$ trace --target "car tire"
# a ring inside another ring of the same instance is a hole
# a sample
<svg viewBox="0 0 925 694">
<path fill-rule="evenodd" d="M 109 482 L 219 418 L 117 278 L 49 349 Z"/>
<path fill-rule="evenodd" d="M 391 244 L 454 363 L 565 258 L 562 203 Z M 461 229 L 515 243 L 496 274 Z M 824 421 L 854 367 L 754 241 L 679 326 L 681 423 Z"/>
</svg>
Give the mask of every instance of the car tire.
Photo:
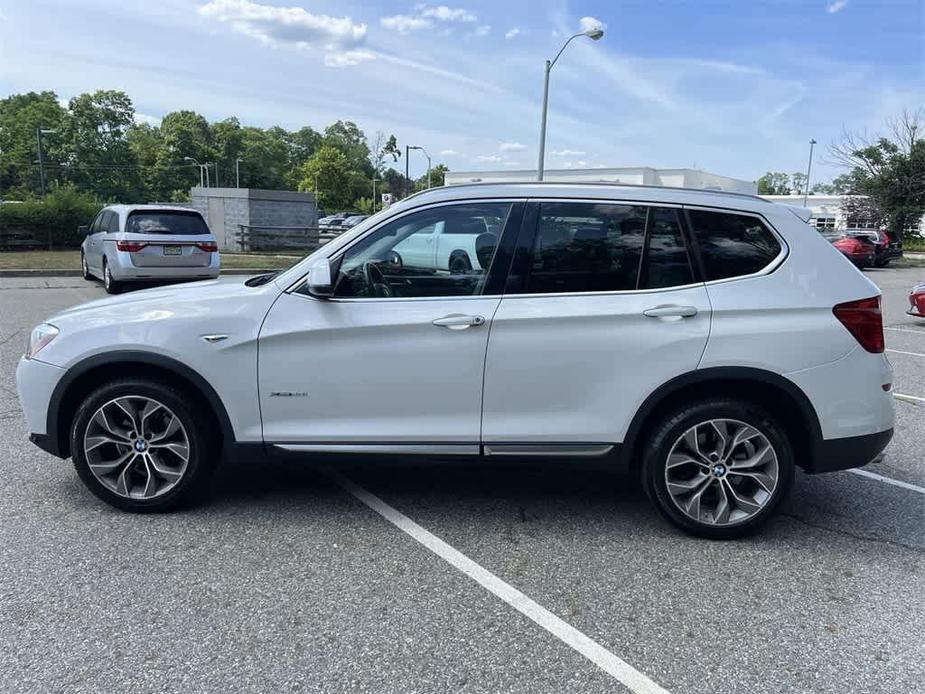
<svg viewBox="0 0 925 694">
<path fill-rule="evenodd" d="M 452 254 L 449 260 L 448 268 L 451 275 L 471 273 L 472 267 L 471 261 L 466 251 L 457 251 Z"/>
<path fill-rule="evenodd" d="M 81 250 L 81 268 L 82 278 L 85 280 L 90 280 L 94 279 L 89 269 L 86 258 L 85 253 Z"/>
<path fill-rule="evenodd" d="M 131 512 L 160 512 L 191 504 L 201 497 L 219 458 L 220 444 L 212 418 L 205 405 L 174 387 L 143 378 L 123 378 L 103 385 L 85 398 L 78 408 L 71 427 L 70 442 L 73 463 L 80 478 L 94 495 L 114 507 Z"/>
<path fill-rule="evenodd" d="M 650 500 L 667 520 L 685 532 L 700 537 L 719 540 L 735 539 L 752 533 L 768 521 L 789 493 L 793 483 L 795 464 L 792 445 L 786 432 L 765 409 L 747 400 L 695 401 L 682 406 L 663 417 L 652 429 L 644 448 L 641 468 L 643 486 Z"/>
<path fill-rule="evenodd" d="M 119 294 L 121 291 L 121 284 L 113 279 L 107 260 L 104 257 L 103 262 L 103 285 L 106 292 L 112 295 Z"/>
<path fill-rule="evenodd" d="M 888 266 L 890 262 L 890 259 L 881 259 L 875 261 L 875 267 L 880 268 L 884 268 Z"/>
</svg>

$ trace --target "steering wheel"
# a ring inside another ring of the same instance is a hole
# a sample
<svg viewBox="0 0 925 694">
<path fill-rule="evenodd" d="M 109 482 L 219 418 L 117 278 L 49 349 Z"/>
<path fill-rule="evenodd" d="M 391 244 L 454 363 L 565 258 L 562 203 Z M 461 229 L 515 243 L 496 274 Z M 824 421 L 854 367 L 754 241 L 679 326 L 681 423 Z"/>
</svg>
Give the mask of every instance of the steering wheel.
<svg viewBox="0 0 925 694">
<path fill-rule="evenodd" d="M 371 296 L 379 298 L 389 298 L 393 297 L 393 292 L 382 271 L 374 261 L 367 261 L 362 265 L 363 276 Z"/>
</svg>

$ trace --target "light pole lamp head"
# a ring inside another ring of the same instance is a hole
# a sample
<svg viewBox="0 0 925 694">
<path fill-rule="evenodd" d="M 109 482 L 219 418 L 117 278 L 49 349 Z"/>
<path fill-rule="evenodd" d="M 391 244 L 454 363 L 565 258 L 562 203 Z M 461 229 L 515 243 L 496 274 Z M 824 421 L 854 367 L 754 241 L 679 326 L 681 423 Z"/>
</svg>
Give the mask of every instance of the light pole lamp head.
<svg viewBox="0 0 925 694">
<path fill-rule="evenodd" d="M 584 35 L 596 41 L 601 39 L 604 35 L 604 30 L 600 27 L 593 27 L 595 28 L 590 28 L 581 33 L 585 34 Z"/>
</svg>

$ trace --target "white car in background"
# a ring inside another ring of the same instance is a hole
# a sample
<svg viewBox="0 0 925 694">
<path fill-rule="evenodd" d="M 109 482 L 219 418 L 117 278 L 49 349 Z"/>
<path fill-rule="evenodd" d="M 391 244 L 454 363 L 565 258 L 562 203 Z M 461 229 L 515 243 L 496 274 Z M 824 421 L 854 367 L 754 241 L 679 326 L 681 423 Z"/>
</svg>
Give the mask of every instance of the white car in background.
<svg viewBox="0 0 925 694">
<path fill-rule="evenodd" d="M 144 282 L 212 279 L 219 276 L 220 262 L 217 243 L 202 215 L 197 211 L 185 207 L 153 205 L 111 205 L 103 208 L 90 225 L 80 227 L 80 232 L 85 235 L 81 248 L 82 275 L 86 279 L 101 278 L 107 293 L 116 294 L 130 282 Z"/>
</svg>

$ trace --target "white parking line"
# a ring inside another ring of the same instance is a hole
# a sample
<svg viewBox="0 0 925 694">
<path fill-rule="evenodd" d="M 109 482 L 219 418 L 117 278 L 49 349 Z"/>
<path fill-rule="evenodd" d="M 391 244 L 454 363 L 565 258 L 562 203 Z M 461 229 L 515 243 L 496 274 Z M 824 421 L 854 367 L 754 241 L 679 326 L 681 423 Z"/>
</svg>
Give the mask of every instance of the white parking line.
<svg viewBox="0 0 925 694">
<path fill-rule="evenodd" d="M 891 349 L 885 349 L 886 352 L 908 355 L 912 356 L 925 357 L 925 353 L 912 352 L 908 351 L 899 350 Z"/>
<path fill-rule="evenodd" d="M 925 488 L 905 482 L 884 476 L 862 469 L 850 469 L 846 471 L 856 475 L 866 477 L 872 479 L 905 489 L 920 493 L 925 495 Z"/>
<path fill-rule="evenodd" d="M 898 400 L 914 403 L 925 403 L 925 398 L 916 396 L 908 395 L 900 393 L 894 393 L 894 398 Z"/>
<path fill-rule="evenodd" d="M 531 599 L 394 508 L 339 473 L 328 469 L 327 474 L 336 483 L 363 503 L 439 557 L 475 581 L 484 588 L 524 615 L 613 677 L 635 694 L 669 694 L 665 689 L 586 635 Z"/>
<path fill-rule="evenodd" d="M 922 335 L 925 335 L 925 330 L 918 329 L 914 328 L 906 328 L 898 327 L 884 326 L 883 330 L 889 330 L 889 331 L 910 333 Z"/>
</svg>

